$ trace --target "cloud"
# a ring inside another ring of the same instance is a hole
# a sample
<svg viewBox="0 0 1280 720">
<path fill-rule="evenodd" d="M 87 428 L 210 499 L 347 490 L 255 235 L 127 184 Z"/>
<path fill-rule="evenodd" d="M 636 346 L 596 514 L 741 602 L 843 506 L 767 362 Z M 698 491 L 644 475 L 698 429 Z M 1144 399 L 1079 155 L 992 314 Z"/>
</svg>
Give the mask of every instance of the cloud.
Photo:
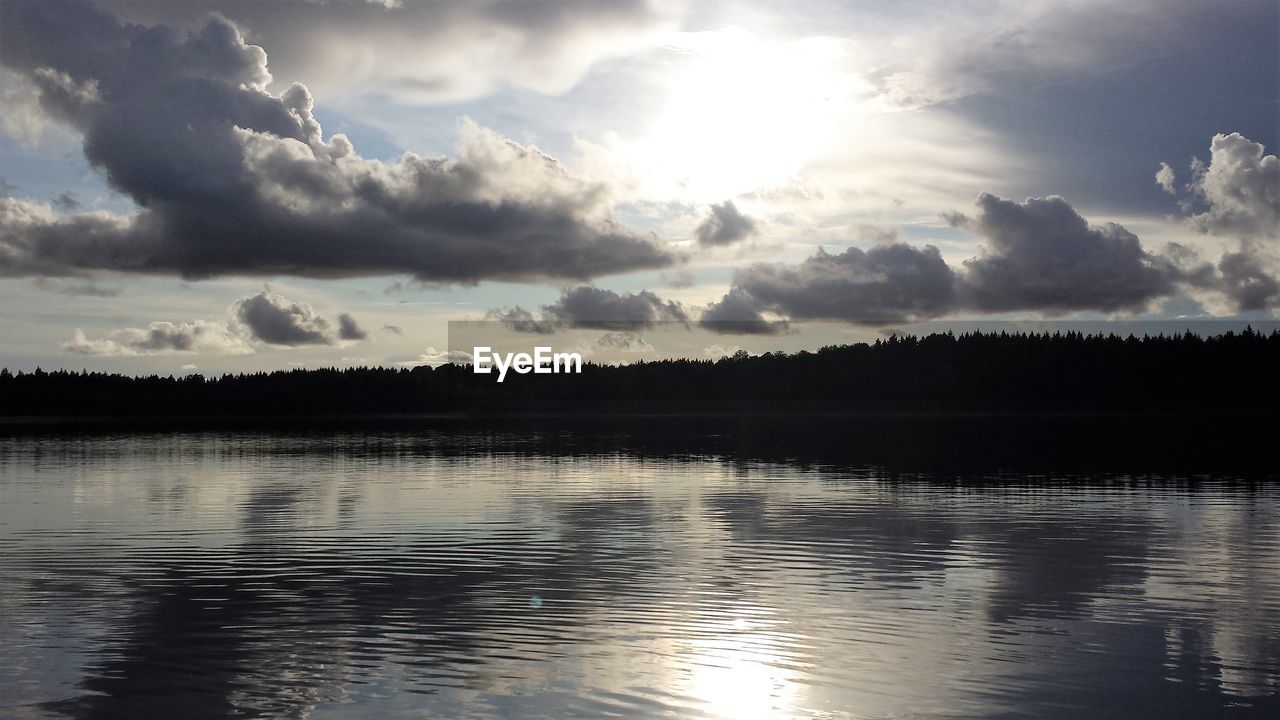
<svg viewBox="0 0 1280 720">
<path fill-rule="evenodd" d="M 309 304 L 291 302 L 282 296 L 263 291 L 254 295 L 241 298 L 232 305 L 229 311 L 234 318 L 241 323 L 253 339 L 267 344 L 289 346 L 316 345 L 331 345 L 340 340 L 363 340 L 366 335 L 349 315 L 344 313 L 339 316 L 339 327 L 336 332 L 330 322 L 316 313 Z"/>
<path fill-rule="evenodd" d="M 1280 304 L 1280 282 L 1261 257 L 1259 250 L 1251 245 L 1242 250 L 1225 254 L 1218 265 L 1222 278 L 1221 289 L 1234 303 L 1239 311 L 1250 311 L 1263 310 Z"/>
<path fill-rule="evenodd" d="M 625 352 L 652 352 L 655 348 L 643 336 L 638 333 L 623 331 L 611 331 L 603 334 L 595 343 L 600 347 Z"/>
<path fill-rule="evenodd" d="M 104 338 L 88 339 L 81 329 L 76 329 L 73 338 L 61 347 L 70 354 L 95 356 L 124 356 L 157 355 L 180 353 L 207 353 L 228 355 L 249 354 L 254 351 L 243 338 L 225 323 L 200 320 L 191 322 L 153 322 L 145 328 L 125 328 L 112 331 Z"/>
<path fill-rule="evenodd" d="M 1132 0 L 1121 5 L 1103 0 L 1079 0 L 1071 3 L 1026 1 L 1017 3 L 953 2 L 929 7 L 925 14 L 910 16 L 910 31 L 902 32 L 901 15 L 894 13 L 888 20 L 895 23 L 876 28 L 874 14 L 864 19 L 865 43 L 875 48 L 876 63 L 868 77 L 878 102 L 894 107 L 915 108 L 956 101 L 977 94 L 1012 94 L 1051 82 L 1149 67 L 1152 59 L 1201 49 L 1203 41 L 1219 28 L 1235 30 L 1241 25 L 1275 26 L 1275 7 L 1267 3 L 1205 3 L 1192 0 Z"/>
<path fill-rule="evenodd" d="M 352 316 L 347 313 L 343 313 L 338 316 L 339 327 L 338 334 L 339 339 L 344 340 L 363 340 L 368 337 L 368 333 L 360 327 Z"/>
<path fill-rule="evenodd" d="M 580 327 L 605 329 L 618 328 L 650 327 L 657 322 L 687 322 L 689 318 L 682 306 L 674 301 L 663 300 L 651 291 L 644 290 L 634 293 L 619 293 L 590 286 L 580 286 L 563 292 L 559 300 L 542 308 L 544 314 L 554 320 Z"/>
<path fill-rule="evenodd" d="M 899 231 L 895 228 L 882 228 L 874 225 L 862 224 L 857 226 L 857 231 L 858 239 L 865 242 L 880 243 L 893 243 L 899 240 Z"/>
<path fill-rule="evenodd" d="M 696 278 L 693 273 L 687 270 L 679 270 L 660 274 L 660 279 L 669 287 L 678 289 L 692 287 L 696 282 Z"/>
<path fill-rule="evenodd" d="M 957 218 L 958 225 L 986 239 L 983 256 L 966 261 L 963 288 L 967 302 L 980 311 L 1040 310 L 1058 312 L 1085 310 L 1112 311 L 1141 309 L 1153 299 L 1170 293 L 1176 278 L 1167 265 L 1144 250 L 1137 236 L 1115 223 L 1093 227 L 1061 197 L 1030 198 L 1020 203 L 984 193 L 978 199 L 979 214 L 974 218 Z"/>
<path fill-rule="evenodd" d="M 490 310 L 486 314 L 486 320 L 501 322 L 514 332 L 533 334 L 550 334 L 555 332 L 557 323 L 551 320 L 540 320 L 531 312 L 519 306 L 511 308 Z"/>
<path fill-rule="evenodd" d="M 964 312 L 1038 311 L 1053 314 L 1083 311 L 1119 312 L 1144 310 L 1152 301 L 1175 294 L 1185 287 L 1218 289 L 1234 298 L 1242 308 L 1273 302 L 1278 288 L 1252 255 L 1228 256 L 1217 269 L 1189 248 L 1172 242 L 1157 253 L 1144 249 L 1137 236 L 1115 223 L 1092 226 L 1061 197 L 1031 198 L 1019 203 L 984 193 L 977 200 L 977 214 L 949 213 L 943 215 L 952 225 L 966 229 L 984 239 L 981 254 L 952 269 L 933 245 L 918 248 L 887 238 L 869 249 L 850 248 L 837 255 L 821 250 L 799 264 L 760 263 L 736 272 L 729 292 L 702 313 L 700 325 L 718 332 L 747 334 L 786 331 L 787 325 L 767 324 L 764 312 L 793 320 L 828 320 L 870 325 L 923 320 Z"/>
<path fill-rule="evenodd" d="M 722 246 L 732 244 L 745 239 L 757 231 L 756 222 L 739 211 L 730 199 L 718 204 L 712 204 L 708 214 L 695 229 L 695 235 L 701 245 L 708 246 Z"/>
<path fill-rule="evenodd" d="M 214 0 L 144 3 L 131 0 L 107 5 L 132 19 L 148 23 L 164 22 L 181 27 L 218 12 L 252 29 L 254 40 L 269 48 L 279 73 L 290 80 L 307 74 L 327 96 L 373 93 L 412 103 L 460 102 L 508 87 L 558 95 L 574 86 L 595 63 L 652 45 L 677 20 L 678 4 L 661 0 L 609 0 L 601 3 L 576 0 L 431 0 L 405 0 L 249 3 Z"/>
<path fill-rule="evenodd" d="M 1201 233 L 1232 237 L 1238 241 L 1237 248 L 1224 254 L 1217 265 L 1219 276 L 1206 279 L 1199 285 L 1219 289 L 1239 311 L 1257 311 L 1280 306 L 1280 281 L 1278 277 L 1276 252 L 1280 243 L 1280 159 L 1275 155 L 1266 155 L 1264 146 L 1238 133 L 1215 135 L 1210 144 L 1210 158 L 1207 164 L 1197 158 L 1191 162 L 1192 177 L 1180 202 L 1188 225 Z M 1170 166 L 1162 162 L 1161 173 Z"/>
<path fill-rule="evenodd" d="M 1176 194 L 1176 176 L 1172 167 L 1167 163 L 1161 162 L 1155 176 L 1155 180 L 1158 186 L 1167 193 L 1172 194 Z"/>
<path fill-rule="evenodd" d="M 724 357 L 731 356 L 744 351 L 741 347 L 736 345 L 730 346 L 724 346 L 717 344 L 713 344 L 703 348 L 703 355 L 713 359 L 719 359 Z"/>
<path fill-rule="evenodd" d="M 438 350 L 433 347 L 429 347 L 426 352 L 415 358 L 394 362 L 394 366 L 410 368 L 425 366 L 437 366 L 449 363 L 456 364 L 466 364 L 472 362 L 472 354 L 465 351 Z"/>
<path fill-rule="evenodd" d="M 648 343 L 635 331 L 653 328 L 657 323 L 678 323 L 689 329 L 693 323 L 691 312 L 677 301 L 665 300 L 649 290 L 620 293 L 589 286 L 582 286 L 563 291 L 560 299 L 554 303 L 541 306 L 539 315 L 519 306 L 489 311 L 485 319 L 502 322 L 512 331 L 533 334 L 551 334 L 566 327 L 609 330 L 596 343 L 601 346 L 617 349 L 647 349 Z M 698 317 L 697 326 L 722 334 L 778 335 L 793 332 L 786 320 L 767 320 L 761 313 L 761 305 L 740 288 L 734 288 L 719 301 L 707 306 Z"/>
<path fill-rule="evenodd" d="M 59 212 L 47 203 L 0 198 L 0 276 L 83 274 L 103 270 L 201 278 L 222 275 L 290 275 L 323 278 L 407 274 L 422 282 L 474 284 L 482 280 L 590 279 L 601 275 L 666 266 L 678 259 L 652 236 L 622 226 L 612 215 L 609 187 L 577 177 L 536 147 L 521 145 L 468 121 L 461 123 L 457 158 L 426 158 L 410 153 L 392 164 L 361 157 L 344 135 L 323 136 L 308 88 L 297 83 L 273 95 L 265 50 L 247 43 L 237 27 L 217 16 L 186 34 L 165 26 L 127 25 L 85 3 L 0 3 L 0 62 L 39 87 L 42 111 L 82 134 L 85 158 L 139 208 L 135 213 Z"/>
<path fill-rule="evenodd" d="M 896 240 L 896 234 L 872 233 L 879 242 L 867 250 L 851 247 L 836 255 L 821 249 L 799 264 L 761 262 L 736 271 L 727 293 L 698 316 L 698 326 L 722 334 L 778 334 L 792 331 L 791 321 L 834 321 L 871 325 L 926 320 L 964 312 L 996 313 L 1034 311 L 1051 314 L 1089 311 L 1111 313 L 1144 311 L 1156 300 L 1175 296 L 1190 288 L 1219 290 L 1243 309 L 1262 309 L 1280 301 L 1280 285 L 1263 262 L 1255 243 L 1223 258 L 1216 267 L 1184 244 L 1170 243 L 1156 252 L 1145 249 L 1137 236 L 1116 223 L 1092 225 L 1063 198 L 1055 196 L 1014 201 L 983 192 L 976 200 L 976 214 L 946 213 L 947 221 L 982 238 L 981 253 L 953 269 L 932 244 L 918 248 Z M 687 320 L 687 313 L 678 303 L 664 301 L 649 291 L 622 295 L 590 286 L 566 291 L 558 302 L 542 308 L 541 318 L 520 308 L 491 316 L 522 324 L 527 332 L 551 332 L 559 324 L 574 323 L 607 329 L 626 329 L 628 323 L 649 323 L 659 320 Z"/>
<path fill-rule="evenodd" d="M 34 283 L 37 288 L 43 291 L 60 295 L 94 297 L 103 298 L 120 296 L 122 288 L 101 286 L 91 282 L 70 282 L 41 277 L 36 279 Z"/>
<path fill-rule="evenodd" d="M 901 243 L 877 245 L 866 251 L 852 247 L 835 256 L 821 250 L 799 264 L 761 263 L 736 272 L 733 282 L 734 291 L 708 311 L 714 320 L 733 320 L 725 309 L 730 303 L 743 309 L 766 310 L 796 320 L 838 320 L 870 324 L 933 317 L 953 308 L 955 300 L 956 277 L 934 246 L 918 249 Z"/>
<path fill-rule="evenodd" d="M 0 127 L 6 134 L 24 144 L 34 146 L 39 142 L 48 126 L 47 119 L 40 108 L 40 92 L 35 84 L 19 73 L 0 67 Z"/>
<path fill-rule="evenodd" d="M 779 334 L 793 331 L 789 321 L 813 320 L 872 325 L 930 319 L 962 312 L 1137 312 L 1188 287 L 1223 291 L 1242 310 L 1267 308 L 1280 299 L 1280 287 L 1253 245 L 1223 258 L 1216 268 L 1188 247 L 1172 242 L 1157 252 L 1147 251 L 1137 236 L 1118 224 L 1092 225 L 1061 196 L 1011 201 L 984 192 L 977 200 L 976 214 L 947 213 L 947 221 L 984 239 L 981 254 L 953 269 L 934 246 L 914 247 L 896 240 L 896 234 L 862 232 L 880 242 L 867 250 L 851 247 L 836 255 L 821 250 L 799 264 L 758 263 L 737 271 L 727 294 L 700 313 L 698 325 L 723 334 Z M 621 296 L 593 288 L 577 288 L 545 310 L 541 321 L 526 313 L 519 318 L 526 322 L 641 317 L 618 308 Z M 630 299 L 647 308 L 663 302 L 646 291 Z M 1251 198 L 1258 193 L 1245 191 L 1236 195 Z"/>
<path fill-rule="evenodd" d="M 336 331 L 331 323 L 319 315 L 307 303 L 294 303 L 279 295 L 264 291 L 237 299 L 228 309 L 226 321 L 199 320 L 187 322 L 154 322 L 143 328 L 124 328 L 111 331 L 102 338 L 90 339 L 78 328 L 72 340 L 63 344 L 63 349 L 72 354 L 89 355 L 148 355 L 178 353 L 247 354 L 255 352 L 254 343 L 282 346 L 333 345 L 346 341 L 366 339 L 367 335 L 348 313 L 340 314 Z"/>
<path fill-rule="evenodd" d="M 680 303 L 663 299 L 648 290 L 620 293 L 589 286 L 579 286 L 562 292 L 561 297 L 554 303 L 542 306 L 540 319 L 521 307 L 491 311 L 486 318 L 503 322 L 513 330 L 519 332 L 547 334 L 560 327 L 566 327 L 624 331 L 650 328 L 660 322 L 688 323 L 690 319 L 686 311 Z"/>
<path fill-rule="evenodd" d="M 733 287 L 720 300 L 710 304 L 700 316 L 699 325 L 705 329 L 724 334 L 777 335 L 790 332 L 789 322 L 766 320 L 761 313 L 761 304 L 740 287 Z"/>
<path fill-rule="evenodd" d="M 1180 243 L 1172 242 L 1166 244 L 1157 257 L 1157 263 L 1170 278 L 1192 288 L 1214 288 L 1219 284 L 1220 278 L 1213 264 L 1207 261 L 1196 251 Z"/>
<path fill-rule="evenodd" d="M 1207 165 L 1197 160 L 1192 163 L 1193 177 L 1189 189 L 1204 209 L 1188 217 L 1192 226 L 1206 233 L 1246 237 L 1263 237 L 1275 239 L 1280 237 L 1280 159 L 1275 155 L 1266 155 L 1264 146 L 1237 133 L 1215 135 L 1210 144 L 1210 159 Z"/>
<path fill-rule="evenodd" d="M 80 202 L 71 191 L 64 191 L 53 199 L 52 204 L 57 209 L 64 211 L 70 211 L 78 209 L 81 205 Z"/>
</svg>

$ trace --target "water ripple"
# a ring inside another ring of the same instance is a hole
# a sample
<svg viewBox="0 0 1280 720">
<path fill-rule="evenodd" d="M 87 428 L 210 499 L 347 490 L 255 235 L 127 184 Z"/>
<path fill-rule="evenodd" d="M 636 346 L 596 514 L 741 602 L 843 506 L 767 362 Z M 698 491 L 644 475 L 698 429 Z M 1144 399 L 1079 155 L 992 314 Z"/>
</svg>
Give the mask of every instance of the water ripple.
<svg viewBox="0 0 1280 720">
<path fill-rule="evenodd" d="M 409 435 L 288 437 L 207 433 L 96 438 L 0 439 L 0 690 L 14 717 L 635 717 L 744 718 L 1280 716 L 1280 497 L 1272 488 L 1117 479 L 975 487 L 926 477 L 884 477 L 873 468 L 829 469 L 692 457 L 656 458 L 614 453 L 495 452 L 487 440 L 470 453 Z"/>
</svg>

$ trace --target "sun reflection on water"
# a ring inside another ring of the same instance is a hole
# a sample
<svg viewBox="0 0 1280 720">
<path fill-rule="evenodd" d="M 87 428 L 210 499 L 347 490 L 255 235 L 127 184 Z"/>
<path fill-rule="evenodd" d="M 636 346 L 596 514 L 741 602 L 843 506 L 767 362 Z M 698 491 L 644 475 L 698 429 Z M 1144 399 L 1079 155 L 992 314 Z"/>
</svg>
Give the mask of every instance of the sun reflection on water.
<svg viewBox="0 0 1280 720">
<path fill-rule="evenodd" d="M 777 622 L 761 618 L 768 612 L 758 608 L 749 608 L 729 620 L 716 621 L 691 629 L 679 655 L 682 661 L 676 680 L 683 694 L 701 706 L 701 710 L 710 716 L 743 720 L 788 716 L 797 709 L 801 675 L 789 662 L 792 656 L 788 649 L 793 638 L 770 628 Z"/>
</svg>

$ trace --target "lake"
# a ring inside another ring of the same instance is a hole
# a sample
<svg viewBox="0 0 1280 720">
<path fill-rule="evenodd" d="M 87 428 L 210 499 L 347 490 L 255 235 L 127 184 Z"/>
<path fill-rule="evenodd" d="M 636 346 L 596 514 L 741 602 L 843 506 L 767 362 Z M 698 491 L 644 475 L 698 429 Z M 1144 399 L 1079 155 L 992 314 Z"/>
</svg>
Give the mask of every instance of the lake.
<svg viewBox="0 0 1280 720">
<path fill-rule="evenodd" d="M 1280 717 L 1280 491 L 1266 480 L 1133 469 L 963 468 L 827 461 L 774 445 L 753 453 L 715 433 L 671 447 L 556 428 L 548 429 L 373 425 L 296 432 L 256 429 L 9 434 L 0 438 L 0 685 L 6 717 L 553 718 L 1139 718 Z"/>
</svg>

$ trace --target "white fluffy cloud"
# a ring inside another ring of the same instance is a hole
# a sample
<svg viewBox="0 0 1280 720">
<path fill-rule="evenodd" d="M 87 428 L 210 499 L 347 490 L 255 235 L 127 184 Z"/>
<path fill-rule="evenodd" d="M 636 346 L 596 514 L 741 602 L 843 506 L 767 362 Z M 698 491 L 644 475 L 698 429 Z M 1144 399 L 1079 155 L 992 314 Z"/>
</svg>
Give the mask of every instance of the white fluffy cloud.
<svg viewBox="0 0 1280 720">
<path fill-rule="evenodd" d="M 80 328 L 76 330 L 72 339 L 62 346 L 70 354 L 96 356 L 122 356 L 159 355 L 179 353 L 202 353 L 222 355 L 240 355 L 253 353 L 253 349 L 247 340 L 226 323 L 202 320 L 187 322 L 154 322 L 143 328 L 124 328 L 112 331 L 102 338 L 88 339 Z"/>
<path fill-rule="evenodd" d="M 1215 135 L 1210 144 L 1210 158 L 1207 165 L 1197 160 L 1192 163 L 1193 176 L 1189 189 L 1203 209 L 1188 218 L 1193 226 L 1205 232 L 1232 236 L 1277 239 L 1280 235 L 1280 159 L 1275 155 L 1266 155 L 1264 146 L 1237 133 Z"/>
<path fill-rule="evenodd" d="M 1159 167 L 1155 176 L 1156 183 L 1167 193 L 1172 194 L 1176 194 L 1176 175 L 1174 170 L 1168 163 L 1162 162 Z"/>
<path fill-rule="evenodd" d="M 1280 206 L 1280 158 L 1266 154 L 1264 146 L 1238 133 L 1216 135 L 1211 142 L 1208 164 L 1197 158 L 1191 162 L 1191 177 L 1181 201 L 1188 225 L 1200 232 L 1236 239 L 1237 248 L 1223 255 L 1217 266 L 1219 274 L 1208 285 L 1220 291 L 1241 311 L 1259 311 L 1280 306 Z M 1160 173 L 1168 171 L 1171 187 L 1173 171 L 1162 162 Z"/>
</svg>

